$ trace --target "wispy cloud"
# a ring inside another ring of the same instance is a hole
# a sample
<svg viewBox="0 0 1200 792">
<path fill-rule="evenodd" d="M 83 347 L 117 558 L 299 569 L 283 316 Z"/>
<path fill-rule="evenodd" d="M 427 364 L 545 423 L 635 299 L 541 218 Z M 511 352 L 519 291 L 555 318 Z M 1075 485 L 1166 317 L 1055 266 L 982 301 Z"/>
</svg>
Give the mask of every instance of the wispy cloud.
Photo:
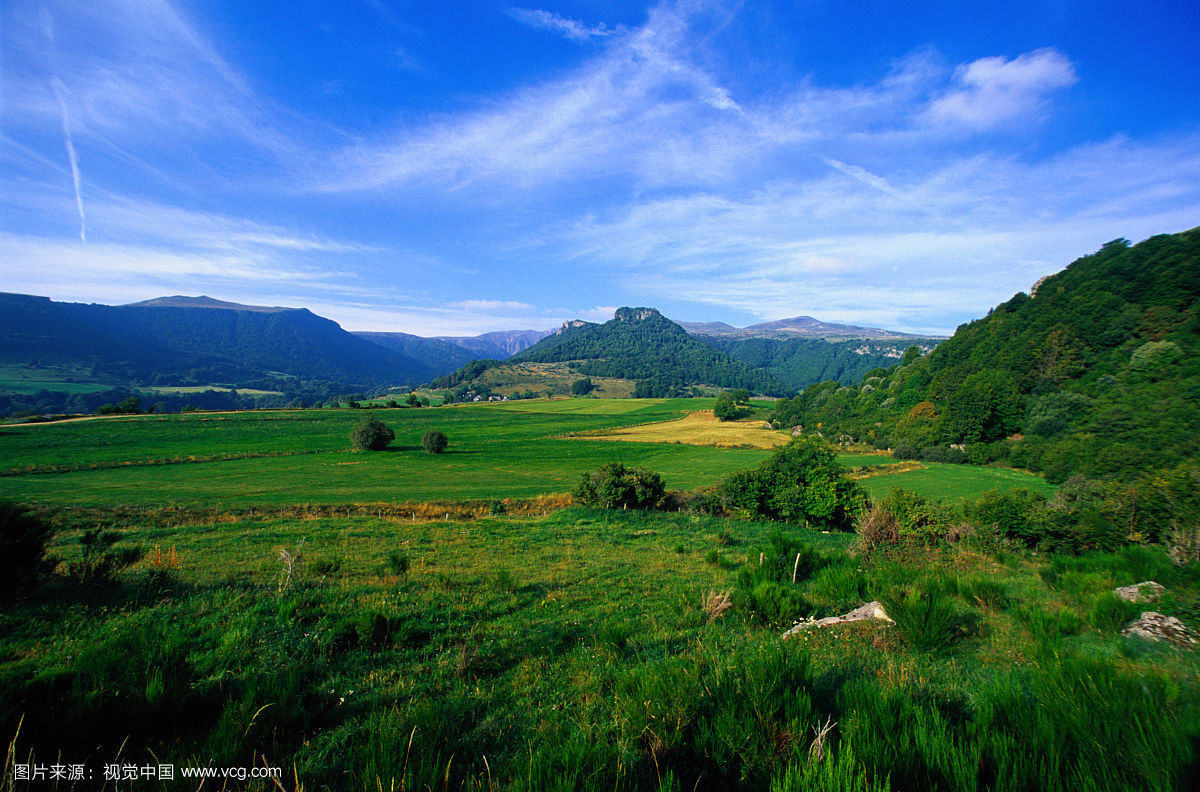
<svg viewBox="0 0 1200 792">
<path fill-rule="evenodd" d="M 63 136 L 71 172 L 76 206 L 80 223 L 79 235 L 81 243 L 86 243 L 86 219 L 82 197 L 82 181 L 76 153 L 72 137 L 69 112 L 65 96 L 65 89 L 60 80 L 54 79 L 53 88 L 60 110 Z"/>
<path fill-rule="evenodd" d="M 501 300 L 467 300 L 448 303 L 447 307 L 477 312 L 518 311 L 535 311 L 537 307 L 525 302 Z"/>
<path fill-rule="evenodd" d="M 530 27 L 559 34 L 573 41 L 582 42 L 594 38 L 604 38 L 623 32 L 624 28 L 620 26 L 610 26 L 604 23 L 589 26 L 577 20 L 566 18 L 557 14 L 543 10 L 520 8 L 509 8 L 508 13 L 511 18 Z"/>
</svg>

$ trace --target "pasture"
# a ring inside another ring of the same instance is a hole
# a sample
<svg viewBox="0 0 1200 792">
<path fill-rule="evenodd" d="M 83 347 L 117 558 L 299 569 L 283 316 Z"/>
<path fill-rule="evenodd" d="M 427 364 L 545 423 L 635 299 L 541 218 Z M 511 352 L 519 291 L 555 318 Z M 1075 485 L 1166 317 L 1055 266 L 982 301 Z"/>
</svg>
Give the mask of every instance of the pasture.
<svg viewBox="0 0 1200 792">
<path fill-rule="evenodd" d="M 731 473 L 765 460 L 771 443 L 786 442 L 788 435 L 761 429 L 761 421 L 718 423 L 698 410 L 711 409 L 711 399 L 642 400 L 560 399 L 424 408 L 370 410 L 397 433 L 388 451 L 363 453 L 351 451 L 349 433 L 368 411 L 347 409 L 286 410 L 135 416 L 0 428 L 0 498 L 60 505 L 219 506 L 231 508 L 524 498 L 572 491 L 583 473 L 611 460 L 660 472 L 669 489 L 691 490 L 714 485 Z M 860 483 L 876 496 L 898 486 L 957 502 L 989 488 L 1023 486 L 1049 492 L 1043 479 L 1009 470 L 928 464 L 920 469 L 866 478 Z M 432 456 L 421 451 L 419 439 L 429 428 L 444 431 L 451 441 L 446 453 Z M 888 470 L 889 457 L 846 455 L 844 463 Z"/>
</svg>

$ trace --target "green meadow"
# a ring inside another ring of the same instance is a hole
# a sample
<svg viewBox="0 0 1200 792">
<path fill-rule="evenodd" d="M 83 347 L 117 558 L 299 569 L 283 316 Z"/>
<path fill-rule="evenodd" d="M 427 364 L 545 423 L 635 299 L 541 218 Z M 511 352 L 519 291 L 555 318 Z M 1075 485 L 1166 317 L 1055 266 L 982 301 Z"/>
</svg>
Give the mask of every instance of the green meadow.
<svg viewBox="0 0 1200 792">
<path fill-rule="evenodd" d="M 259 411 L 116 417 L 57 423 L 0 427 L 0 497 L 28 502 L 99 506 L 107 504 L 263 507 L 303 504 L 380 503 L 526 497 L 572 491 L 582 474 L 612 460 L 660 472 L 669 489 L 690 490 L 714 485 L 730 473 L 756 465 L 770 454 L 760 449 L 726 449 L 665 443 L 597 442 L 565 435 L 677 419 L 690 410 L 711 408 L 711 399 L 639 400 L 561 399 L 425 408 L 377 409 L 370 411 L 396 431 L 396 439 L 384 453 L 356 453 L 350 448 L 349 431 L 364 418 L 364 410 L 340 409 Z M 1025 487 L 1047 493 L 1050 487 L 1038 477 L 1008 470 L 928 463 L 924 468 L 863 479 L 862 485 L 874 496 L 898 486 L 956 503 L 991 488 Z M 438 456 L 422 453 L 419 438 L 430 429 L 442 430 L 451 441 L 447 452 Z M 845 466 L 880 466 L 892 463 L 889 457 L 852 454 L 843 456 Z"/>
<path fill-rule="evenodd" d="M 611 460 L 649 467 L 673 489 L 700 489 L 762 461 L 770 452 L 657 443 L 593 442 L 566 434 L 675 419 L 712 401 L 575 399 L 370 411 L 397 433 L 389 451 L 353 453 L 348 436 L 366 410 L 333 409 L 125 417 L 0 428 L 0 498 L 26 502 L 55 530 L 49 551 L 62 560 L 55 575 L 0 607 L 0 730 L 9 746 L 0 789 L 33 789 L 18 774 L 57 762 L 84 764 L 95 782 L 58 788 L 100 788 L 103 767 L 172 765 L 177 778 L 103 785 L 108 789 L 399 790 L 1030 790 L 1188 790 L 1200 771 L 1200 663 L 1196 649 L 1127 638 L 1120 629 L 1143 608 L 1114 597 L 1112 588 L 1153 578 L 1167 587 L 1154 609 L 1193 623 L 1200 614 L 1200 567 L 1174 565 L 1161 548 L 1132 545 L 1114 553 L 1059 556 L 967 541 L 865 550 L 854 533 L 822 533 L 748 518 L 572 507 L 528 508 L 526 499 L 569 492 L 583 473 Z M 875 497 L 901 485 L 955 505 L 985 490 L 1018 486 L 1051 492 L 1041 479 L 1017 471 L 947 465 L 901 466 L 886 456 L 845 453 L 840 460 Z M 893 621 L 871 620 L 779 637 L 798 620 L 839 614 L 879 600 Z M 280 768 L 279 777 L 205 785 L 178 777 L 181 767 Z M 88 549 L 98 527 L 139 560 L 107 569 Z M 429 428 L 448 434 L 448 453 L 425 454 L 419 438 Z M 387 509 L 425 501 L 440 508 Z"/>
</svg>

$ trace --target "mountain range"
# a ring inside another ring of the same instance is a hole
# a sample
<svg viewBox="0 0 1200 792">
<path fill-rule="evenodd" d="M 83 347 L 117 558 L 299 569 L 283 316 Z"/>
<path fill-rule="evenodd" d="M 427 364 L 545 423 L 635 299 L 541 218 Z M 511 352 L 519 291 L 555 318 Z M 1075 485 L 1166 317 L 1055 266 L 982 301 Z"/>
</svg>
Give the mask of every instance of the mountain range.
<svg viewBox="0 0 1200 792">
<path fill-rule="evenodd" d="M 582 373 L 652 382 L 654 392 L 673 391 L 695 384 L 748 388 L 759 393 L 784 394 L 824 377 L 848 379 L 901 353 L 910 336 L 876 329 L 823 323 L 806 316 L 738 329 L 721 323 L 675 323 L 650 308 L 620 309 L 612 322 L 600 324 L 574 320 L 555 330 L 497 331 L 469 337 L 427 337 L 395 332 L 350 332 L 304 308 L 246 305 L 200 296 L 171 296 L 118 306 L 56 302 L 45 297 L 0 293 L 0 365 L 17 378 L 0 378 L 0 412 L 86 410 L 92 405 L 88 392 L 110 388 L 194 391 L 211 385 L 277 395 L 276 401 L 317 400 L 331 393 L 357 393 L 429 382 L 477 360 L 549 361 L 570 360 Z"/>
</svg>

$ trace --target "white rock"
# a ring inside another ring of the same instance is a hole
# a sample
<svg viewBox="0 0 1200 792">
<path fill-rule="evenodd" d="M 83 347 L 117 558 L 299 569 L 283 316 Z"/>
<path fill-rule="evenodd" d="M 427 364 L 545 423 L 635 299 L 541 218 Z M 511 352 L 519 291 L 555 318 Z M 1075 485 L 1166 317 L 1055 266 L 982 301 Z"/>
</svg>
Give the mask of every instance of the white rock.
<svg viewBox="0 0 1200 792">
<path fill-rule="evenodd" d="M 798 623 L 790 629 L 783 633 L 781 637 L 785 639 L 804 630 L 814 627 L 821 627 L 869 619 L 879 619 L 889 622 L 893 622 L 882 606 L 878 601 L 873 601 L 842 615 L 825 618 L 817 620 L 806 620 Z"/>
<path fill-rule="evenodd" d="M 1197 642 L 1185 624 L 1178 619 L 1156 612 L 1148 611 L 1142 613 L 1138 619 L 1131 623 L 1122 631 L 1123 635 L 1139 637 L 1150 640 L 1166 640 L 1179 646 L 1195 646 Z"/>
<path fill-rule="evenodd" d="M 1157 599 L 1166 589 L 1155 581 L 1145 581 L 1137 584 L 1116 588 L 1113 593 L 1124 601 L 1139 602 Z"/>
</svg>

